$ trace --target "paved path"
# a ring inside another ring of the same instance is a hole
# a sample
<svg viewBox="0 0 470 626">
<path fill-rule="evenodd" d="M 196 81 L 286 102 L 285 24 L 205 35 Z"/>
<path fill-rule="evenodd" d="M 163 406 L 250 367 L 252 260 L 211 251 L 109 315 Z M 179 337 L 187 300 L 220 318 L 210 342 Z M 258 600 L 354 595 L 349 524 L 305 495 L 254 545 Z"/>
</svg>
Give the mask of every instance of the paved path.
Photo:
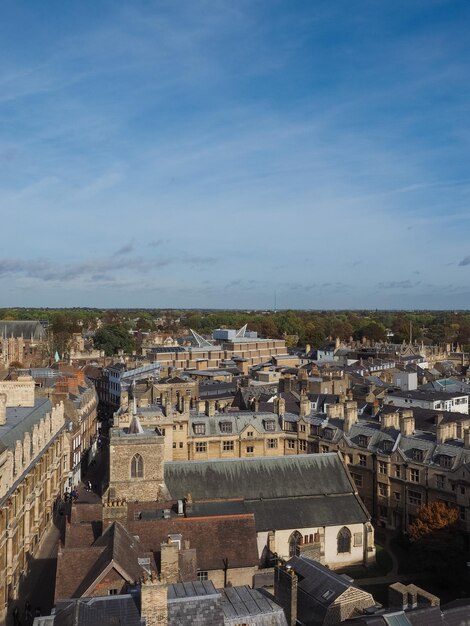
<svg viewBox="0 0 470 626">
<path fill-rule="evenodd" d="M 417 577 L 423 575 L 416 573 L 398 575 L 399 562 L 391 546 L 391 540 L 393 535 L 387 533 L 384 543 L 384 549 L 390 554 L 393 564 L 392 568 L 389 573 L 384 576 L 359 579 L 354 580 L 355 584 L 361 585 L 392 584 L 396 582 L 413 582 Z"/>
</svg>

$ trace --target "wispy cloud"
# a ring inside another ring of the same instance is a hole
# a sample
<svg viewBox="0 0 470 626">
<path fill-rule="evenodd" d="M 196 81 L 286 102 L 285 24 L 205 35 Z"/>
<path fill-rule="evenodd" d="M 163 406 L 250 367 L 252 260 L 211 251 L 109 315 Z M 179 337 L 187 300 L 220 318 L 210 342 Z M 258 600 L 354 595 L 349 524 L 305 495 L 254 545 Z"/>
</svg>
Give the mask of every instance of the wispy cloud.
<svg viewBox="0 0 470 626">
<path fill-rule="evenodd" d="M 411 289 L 416 288 L 422 282 L 420 281 L 401 280 L 403 281 L 397 281 L 381 282 L 376 286 L 380 289 Z"/>
<path fill-rule="evenodd" d="M 438 0 L 411 3 L 401 0 L 377 12 L 367 0 L 360 1 L 353 15 L 345 14 L 336 3 L 298 3 L 288 9 L 281 4 L 215 1 L 148 4 L 140 1 L 105 8 L 91 20 L 91 9 L 81 2 L 46 19 L 34 2 L 20 11 L 10 2 L 0 22 L 0 114 L 10 122 L 0 129 L 0 202 L 4 232 L 19 233 L 30 260 L 17 259 L 17 237 L 5 237 L 0 264 L 1 287 L 21 297 L 25 279 L 32 302 L 48 290 L 59 298 L 70 283 L 77 293 L 86 284 L 91 299 L 101 297 L 93 282 L 106 282 L 113 306 L 123 301 L 122 286 L 128 280 L 140 302 L 148 302 L 143 284 L 161 293 L 179 305 L 268 305 L 275 287 L 290 306 L 312 306 L 320 295 L 322 306 L 393 306 L 400 291 L 403 304 L 416 302 L 418 289 L 424 302 L 437 302 L 440 288 L 448 283 L 448 270 L 440 259 L 461 259 L 459 266 L 470 265 L 466 243 L 470 183 L 465 166 L 469 159 L 470 137 L 461 123 L 470 104 L 466 28 L 470 7 L 454 2 L 443 22 Z M 427 259 L 418 281 L 395 279 L 409 275 Z M 16 23 L 30 36 L 17 37 Z M 440 255 L 429 254 L 438 246 Z"/>
<path fill-rule="evenodd" d="M 116 251 L 113 256 L 121 256 L 130 254 L 134 250 L 134 246 L 133 243 L 128 243 L 123 246 Z"/>
</svg>

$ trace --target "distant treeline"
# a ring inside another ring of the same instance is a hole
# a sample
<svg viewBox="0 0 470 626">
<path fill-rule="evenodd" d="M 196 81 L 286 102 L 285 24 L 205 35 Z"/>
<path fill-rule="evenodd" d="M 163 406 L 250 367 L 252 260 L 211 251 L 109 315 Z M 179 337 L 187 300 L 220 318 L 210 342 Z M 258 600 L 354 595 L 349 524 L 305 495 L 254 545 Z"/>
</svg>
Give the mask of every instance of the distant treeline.
<svg viewBox="0 0 470 626">
<path fill-rule="evenodd" d="M 468 349 L 470 345 L 470 311 L 328 311 L 298 311 L 294 310 L 274 312 L 265 311 L 129 309 L 98 309 L 86 308 L 52 309 L 17 308 L 12 309 L 0 309 L 0 319 L 39 319 L 48 321 L 52 330 L 56 335 L 61 334 L 64 338 L 74 332 L 94 331 L 100 326 L 112 327 L 119 326 L 125 329 L 144 332 L 155 331 L 175 333 L 192 329 L 202 334 L 209 333 L 215 328 L 221 327 L 238 328 L 248 323 L 248 330 L 257 331 L 260 336 L 276 338 L 287 337 L 290 344 L 319 346 L 328 336 L 346 341 L 351 337 L 357 341 L 365 337 L 377 341 L 389 340 L 398 343 L 412 339 L 427 344 L 458 343 Z"/>
</svg>

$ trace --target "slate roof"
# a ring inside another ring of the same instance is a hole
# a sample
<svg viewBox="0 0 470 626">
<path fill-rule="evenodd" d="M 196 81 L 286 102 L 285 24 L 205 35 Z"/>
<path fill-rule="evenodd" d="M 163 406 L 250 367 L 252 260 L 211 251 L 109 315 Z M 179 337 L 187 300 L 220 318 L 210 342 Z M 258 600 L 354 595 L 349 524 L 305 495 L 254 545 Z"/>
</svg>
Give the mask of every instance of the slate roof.
<svg viewBox="0 0 470 626">
<path fill-rule="evenodd" d="M 20 321 L 16 320 L 12 321 L 2 320 L 0 323 L 0 338 L 11 338 L 9 337 L 18 338 L 22 337 L 27 340 L 32 338 L 36 341 L 44 339 L 46 333 L 44 328 L 39 321 Z"/>
<path fill-rule="evenodd" d="M 193 429 L 192 435 L 194 432 L 194 424 L 205 424 L 205 435 L 196 434 L 198 437 L 205 436 L 218 436 L 241 433 L 248 426 L 260 434 L 267 432 L 266 425 L 267 420 L 270 424 L 274 424 L 274 429 L 269 430 L 269 432 L 277 433 L 282 432 L 277 415 L 270 413 L 252 412 L 250 411 L 238 412 L 231 411 L 226 413 L 219 413 L 213 417 L 209 417 L 204 414 L 190 413 L 189 429 Z M 228 433 L 220 429 L 220 422 L 230 422 L 232 425 L 232 433 Z"/>
<path fill-rule="evenodd" d="M 229 587 L 219 590 L 221 595 L 221 602 L 225 626 L 237 626 L 242 622 L 246 622 L 258 626 L 287 626 L 286 619 L 282 608 L 269 598 L 255 589 L 245 586 L 238 587 Z"/>
<path fill-rule="evenodd" d="M 52 405 L 49 399 L 45 398 L 35 398 L 34 407 L 8 407 L 6 410 L 6 424 L 0 426 L 0 454 L 6 450 L 14 448 L 18 440 L 22 441 L 26 432 L 32 432 L 33 426 L 39 423 L 41 419 L 52 410 Z"/>
<path fill-rule="evenodd" d="M 402 391 L 392 391 L 388 393 L 389 400 L 394 397 L 401 398 L 408 398 L 433 402 L 449 400 L 453 398 L 459 398 L 469 394 L 466 392 L 458 392 L 448 393 L 440 391 L 424 391 L 420 390 Z"/>
<path fill-rule="evenodd" d="M 286 498 L 327 494 L 344 494 L 353 493 L 354 489 L 343 464 L 337 453 L 275 457 L 235 458 L 224 460 L 218 459 L 207 461 L 175 461 L 165 463 L 165 482 L 173 499 L 183 499 L 189 492 L 195 500 L 234 498 L 243 498 L 247 500 Z"/>
<path fill-rule="evenodd" d="M 343 626 L 461 626 L 466 623 L 470 609 L 470 604 L 467 604 L 453 614 L 452 610 L 441 609 L 441 607 L 431 607 L 419 608 L 408 611 L 398 611 L 388 612 L 367 616 L 362 616 L 343 622 Z"/>
<path fill-rule="evenodd" d="M 168 600 L 178 600 L 186 598 L 191 598 L 214 595 L 219 595 L 219 593 L 214 586 L 213 581 L 207 580 L 209 581 L 200 581 L 168 584 Z"/>
<path fill-rule="evenodd" d="M 322 624 L 330 605 L 347 590 L 354 586 L 348 579 L 333 572 L 319 563 L 302 556 L 294 556 L 287 563 L 298 576 L 298 617 L 302 622 L 312 624 Z M 375 605 L 371 597 L 371 606 Z"/>
<path fill-rule="evenodd" d="M 305 528 L 314 526 L 365 523 L 370 519 L 350 480 L 347 472 L 337 453 L 324 454 L 203 461 L 170 462 L 165 464 L 165 482 L 173 498 L 181 499 L 190 494 L 194 501 L 194 507 L 200 506 L 198 500 L 222 500 L 228 498 L 242 498 L 247 511 L 254 514 L 257 532 L 273 529 Z M 218 506 L 214 503 L 214 513 Z"/>
<path fill-rule="evenodd" d="M 258 500 L 246 502 L 246 509 L 255 514 L 257 532 L 272 530 L 274 526 L 276 530 L 299 528 L 308 528 L 322 526 L 330 526 L 366 523 L 369 517 L 359 499 L 354 494 L 348 495 L 321 495 L 310 498 L 285 498 L 278 500 Z"/>
<path fill-rule="evenodd" d="M 118 595 L 118 596 L 87 598 L 57 602 L 55 615 L 48 618 L 40 618 L 34 623 L 38 626 L 53 624 L 53 626 L 97 626 L 119 626 L 123 624 L 127 626 L 142 626 L 140 615 L 134 600 L 131 595 Z"/>
</svg>

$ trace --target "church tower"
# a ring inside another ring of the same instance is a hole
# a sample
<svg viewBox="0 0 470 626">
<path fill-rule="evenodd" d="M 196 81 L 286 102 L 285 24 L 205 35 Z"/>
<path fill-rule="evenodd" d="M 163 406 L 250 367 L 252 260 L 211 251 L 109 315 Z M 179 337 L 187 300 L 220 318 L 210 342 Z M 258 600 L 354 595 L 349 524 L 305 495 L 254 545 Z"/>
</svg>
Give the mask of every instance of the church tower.
<svg viewBox="0 0 470 626">
<path fill-rule="evenodd" d="M 166 498 L 166 490 L 164 482 L 164 437 L 158 428 L 143 428 L 134 404 L 134 412 L 128 428 L 112 428 L 110 433 L 109 489 L 106 495 L 107 500 L 148 501 L 154 501 Z"/>
</svg>

